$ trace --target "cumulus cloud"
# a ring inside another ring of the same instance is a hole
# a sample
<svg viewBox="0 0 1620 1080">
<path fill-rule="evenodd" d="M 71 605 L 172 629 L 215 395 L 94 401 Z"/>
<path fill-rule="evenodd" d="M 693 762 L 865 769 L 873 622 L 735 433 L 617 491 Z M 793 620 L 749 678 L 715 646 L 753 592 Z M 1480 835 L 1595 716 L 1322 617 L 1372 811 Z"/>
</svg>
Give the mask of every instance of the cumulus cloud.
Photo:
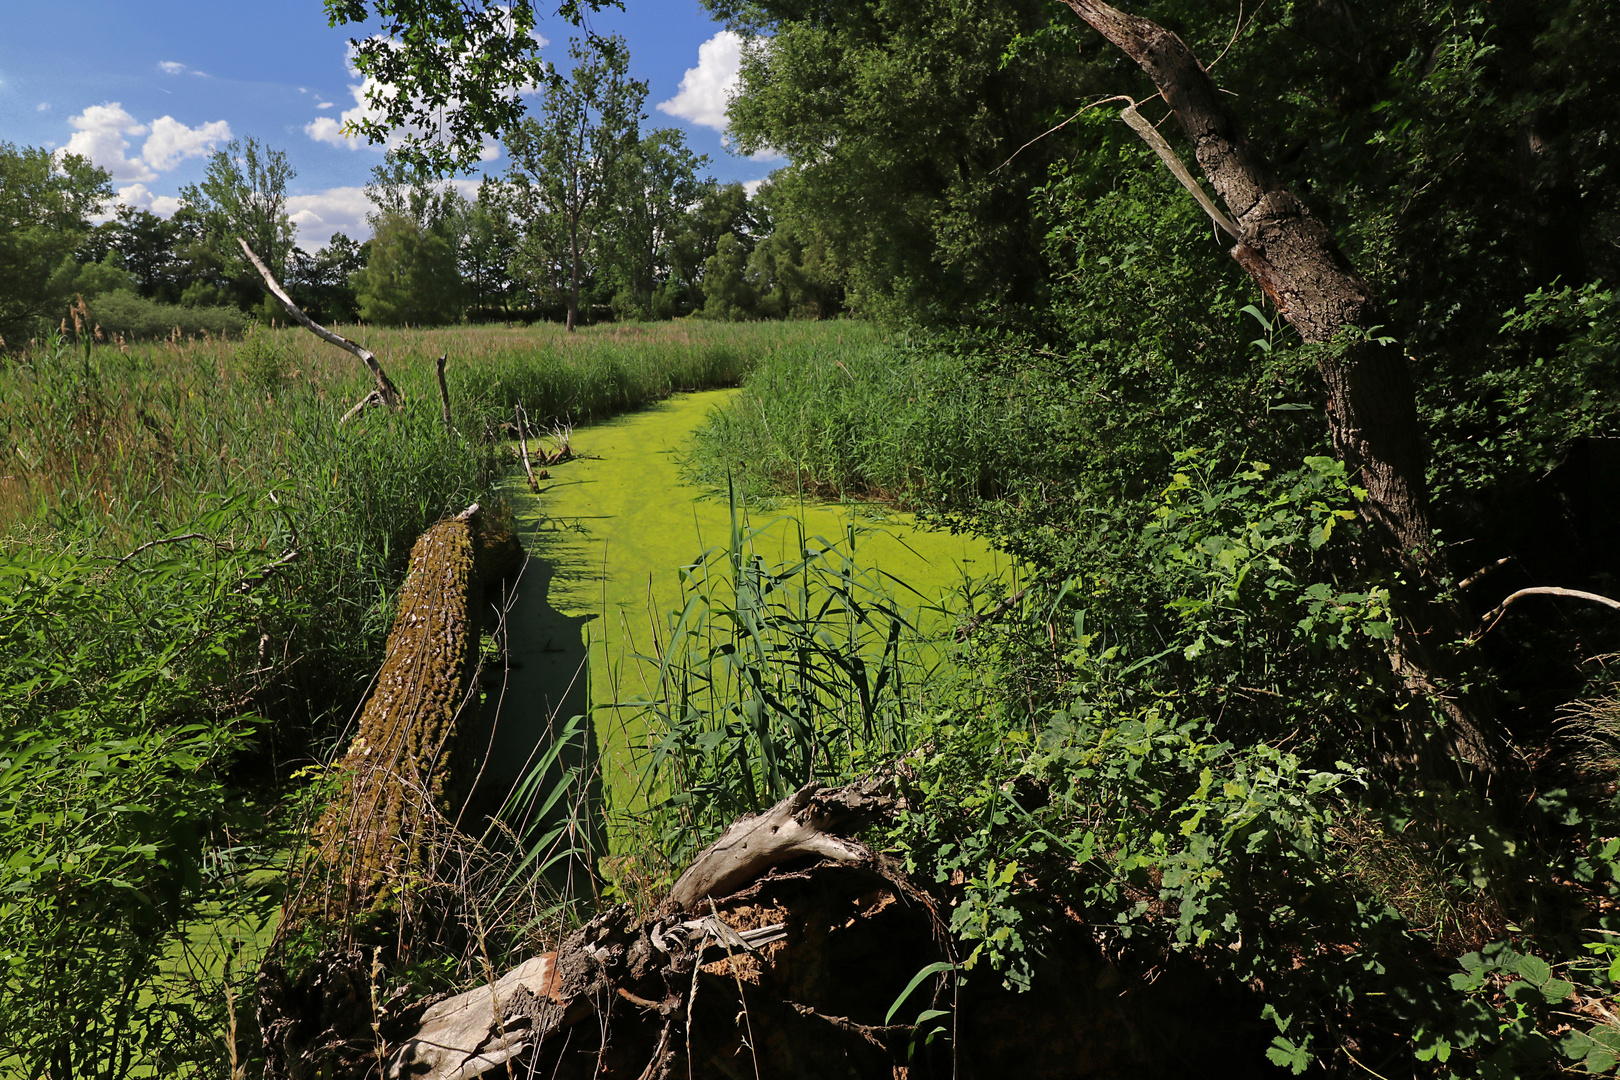
<svg viewBox="0 0 1620 1080">
<path fill-rule="evenodd" d="M 743 187 L 749 198 L 755 197 L 760 187 L 767 182 L 766 178 L 757 179 L 743 182 Z"/>
<path fill-rule="evenodd" d="M 164 72 L 171 75 L 184 73 L 188 67 L 183 63 L 172 61 L 161 61 L 157 66 Z"/>
<path fill-rule="evenodd" d="M 76 129 L 64 152 L 82 155 L 96 165 L 108 169 L 115 181 L 147 182 L 156 179 L 159 172 L 171 170 L 184 160 L 207 153 L 232 137 L 227 121 L 214 121 L 192 128 L 166 115 L 148 124 L 140 123 L 116 101 L 88 108 L 68 121 Z M 125 152 L 130 146 L 129 136 L 147 136 L 137 157 L 126 157 Z"/>
<path fill-rule="evenodd" d="M 89 107 L 68 121 L 76 130 L 65 148 L 67 153 L 80 155 L 110 171 L 114 180 L 145 181 L 155 179 L 157 174 L 147 163 L 137 158 L 126 158 L 123 153 L 130 145 L 125 135 L 146 135 L 148 127 L 138 122 L 116 102 Z"/>
<path fill-rule="evenodd" d="M 36 107 L 36 111 L 41 112 L 49 111 L 51 105 L 47 102 L 40 102 Z"/>
<path fill-rule="evenodd" d="M 167 218 L 173 215 L 182 203 L 177 197 L 158 195 L 152 192 L 141 182 L 117 189 L 116 202 L 153 213 L 160 217 Z"/>
<path fill-rule="evenodd" d="M 726 128 L 726 110 L 740 80 L 742 38 L 733 31 L 723 30 L 699 46 L 699 66 L 685 70 L 678 93 L 672 98 L 656 105 L 658 110 L 672 116 L 721 131 Z"/>
<path fill-rule="evenodd" d="M 365 240 L 372 233 L 365 216 L 374 208 L 361 186 L 331 188 L 314 194 L 291 196 L 287 203 L 289 216 L 295 227 L 298 246 L 312 251 L 327 244 L 333 232 L 341 232 L 356 240 Z"/>
<path fill-rule="evenodd" d="M 142 147 L 142 158 L 155 169 L 165 171 L 172 169 L 182 160 L 212 152 L 218 143 L 228 142 L 231 138 L 231 131 L 227 122 L 222 120 L 205 123 L 195 128 L 189 127 L 166 115 L 152 122 L 151 133 Z"/>
</svg>

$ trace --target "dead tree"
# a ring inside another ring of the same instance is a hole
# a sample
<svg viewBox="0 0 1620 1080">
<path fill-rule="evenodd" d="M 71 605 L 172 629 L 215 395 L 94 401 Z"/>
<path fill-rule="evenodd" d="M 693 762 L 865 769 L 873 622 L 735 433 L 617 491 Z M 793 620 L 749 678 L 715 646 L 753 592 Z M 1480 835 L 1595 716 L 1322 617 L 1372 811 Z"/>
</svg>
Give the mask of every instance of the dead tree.
<svg viewBox="0 0 1620 1080">
<path fill-rule="evenodd" d="M 374 379 L 375 387 L 358 401 L 340 420 L 340 425 L 373 405 L 382 405 L 397 411 L 403 406 L 403 397 L 396 386 L 385 373 L 375 355 L 357 343 L 314 322 L 292 300 L 265 264 L 249 246 L 245 239 L 237 238 L 246 256 L 260 273 L 268 288 L 292 319 L 323 340 L 349 352 L 366 364 Z M 446 399 L 445 408 L 446 427 L 449 427 L 448 404 Z M 440 359 L 440 377 L 442 390 L 442 366 L 444 361 Z"/>
<path fill-rule="evenodd" d="M 1453 756 L 1490 775 L 1505 767 L 1510 749 L 1489 694 L 1457 690 L 1466 675 L 1450 646 L 1468 636 L 1473 627 L 1460 606 L 1439 599 L 1446 559 L 1436 546 L 1425 470 L 1426 446 L 1418 423 L 1414 385 L 1403 348 L 1377 331 L 1384 321 L 1377 298 L 1340 250 L 1326 226 L 1281 181 L 1227 105 L 1207 71 L 1179 36 L 1140 16 L 1124 13 L 1098 0 L 1064 0 L 1076 14 L 1137 63 L 1157 87 L 1192 144 L 1198 164 L 1231 214 L 1228 219 L 1206 203 L 1206 210 L 1238 240 L 1230 252 L 1312 350 L 1328 395 L 1327 421 L 1335 452 L 1368 495 L 1360 510 L 1372 541 L 1365 547 L 1375 569 L 1388 574 L 1398 619 L 1392 663 L 1410 692 L 1437 701 L 1448 720 L 1438 741 Z M 1409 752 L 1421 753 L 1431 731 L 1409 731 Z M 1147 137 L 1161 157 L 1174 155 Z"/>
</svg>

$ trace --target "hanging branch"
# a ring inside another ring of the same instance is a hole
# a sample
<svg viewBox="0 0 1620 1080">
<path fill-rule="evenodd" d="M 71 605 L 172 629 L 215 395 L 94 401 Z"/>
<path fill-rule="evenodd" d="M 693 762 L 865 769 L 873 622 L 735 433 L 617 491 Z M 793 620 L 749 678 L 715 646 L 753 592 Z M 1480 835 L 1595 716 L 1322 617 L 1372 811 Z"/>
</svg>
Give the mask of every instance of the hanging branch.
<svg viewBox="0 0 1620 1080">
<path fill-rule="evenodd" d="M 1478 627 L 1469 638 L 1476 640 L 1490 630 L 1512 604 L 1523 598 L 1531 596 L 1552 596 L 1583 600 L 1603 605 L 1616 610 L 1620 610 L 1620 601 L 1586 591 L 1547 586 L 1521 589 L 1511 594 L 1482 619 Z"/>
<path fill-rule="evenodd" d="M 321 326 L 308 317 L 290 298 L 265 264 L 253 251 L 244 239 L 238 238 L 238 242 L 246 255 L 259 272 L 269 289 L 282 305 L 290 317 L 321 339 L 355 355 L 370 369 L 377 387 L 364 397 L 339 420 L 340 425 L 372 404 L 384 405 L 396 411 L 403 407 L 403 398 L 399 391 L 383 370 L 375 355 L 357 343 Z"/>
</svg>

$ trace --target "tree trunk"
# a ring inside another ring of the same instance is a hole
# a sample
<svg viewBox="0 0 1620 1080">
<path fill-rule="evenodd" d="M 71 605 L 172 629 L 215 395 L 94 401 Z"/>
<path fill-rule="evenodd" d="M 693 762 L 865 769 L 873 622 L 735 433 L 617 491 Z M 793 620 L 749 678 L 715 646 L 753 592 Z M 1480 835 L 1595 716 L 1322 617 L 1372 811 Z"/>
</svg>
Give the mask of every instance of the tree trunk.
<svg viewBox="0 0 1620 1080">
<path fill-rule="evenodd" d="M 1064 0 L 1085 21 L 1134 60 L 1155 83 L 1193 145 L 1199 165 L 1234 217 L 1242 240 L 1230 251 L 1315 353 L 1317 368 L 1328 390 L 1328 424 L 1335 451 L 1368 495 L 1360 510 L 1370 532 L 1369 558 L 1391 576 L 1391 591 L 1399 619 L 1393 665 L 1412 692 L 1436 698 L 1448 720 L 1442 741 L 1448 751 L 1489 774 L 1501 768 L 1505 743 L 1488 696 L 1449 689 L 1464 682 L 1462 666 L 1444 646 L 1465 637 L 1470 628 L 1461 609 L 1435 599 L 1445 554 L 1435 545 L 1425 471 L 1426 448 L 1418 425 L 1413 380 L 1400 344 L 1379 337 L 1380 311 L 1371 289 L 1349 264 L 1324 224 L 1282 183 L 1227 107 L 1207 71 L 1179 36 L 1146 19 L 1122 12 L 1098 0 Z M 1427 731 L 1412 731 L 1409 750 L 1426 754 Z"/>
<path fill-rule="evenodd" d="M 579 299 L 580 257 L 578 234 L 578 220 L 576 215 L 570 218 L 570 255 L 571 280 L 566 323 L 567 332 L 575 332 L 578 320 Z"/>
</svg>

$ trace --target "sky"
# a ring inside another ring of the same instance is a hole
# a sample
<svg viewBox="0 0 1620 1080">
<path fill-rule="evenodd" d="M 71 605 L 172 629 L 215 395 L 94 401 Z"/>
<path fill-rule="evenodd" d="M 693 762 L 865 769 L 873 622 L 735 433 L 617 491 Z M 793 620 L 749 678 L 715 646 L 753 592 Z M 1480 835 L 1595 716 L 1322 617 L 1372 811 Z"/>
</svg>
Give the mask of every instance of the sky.
<svg viewBox="0 0 1620 1080">
<path fill-rule="evenodd" d="M 286 154 L 297 175 L 289 186 L 289 207 L 302 246 L 313 251 L 337 231 L 359 240 L 369 235 L 363 189 L 384 148 L 346 140 L 339 133 L 346 114 L 358 109 L 361 80 L 348 65 L 348 42 L 355 29 L 329 27 L 320 0 L 0 0 L 0 142 L 78 152 L 110 171 L 120 201 L 168 216 L 177 206 L 180 187 L 201 180 L 207 157 L 232 139 L 250 136 Z M 643 130 L 669 125 L 685 130 L 690 147 L 710 158 L 709 173 L 721 181 L 758 182 L 783 163 L 780 158 L 735 156 L 726 149 L 724 106 L 736 79 L 740 41 L 711 20 L 695 0 L 626 0 L 624 12 L 605 11 L 590 17 L 595 32 L 623 34 L 630 51 L 631 76 L 650 84 Z M 566 68 L 569 26 L 554 18 L 541 22 L 542 57 Z M 485 171 L 498 175 L 507 163 L 496 147 Z"/>
</svg>

